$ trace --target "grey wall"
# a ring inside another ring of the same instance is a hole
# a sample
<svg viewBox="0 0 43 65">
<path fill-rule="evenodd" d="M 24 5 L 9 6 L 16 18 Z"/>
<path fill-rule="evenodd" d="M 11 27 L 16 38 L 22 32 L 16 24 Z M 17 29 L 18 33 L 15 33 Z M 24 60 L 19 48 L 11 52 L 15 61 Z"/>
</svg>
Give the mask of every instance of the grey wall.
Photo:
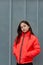
<svg viewBox="0 0 43 65">
<path fill-rule="evenodd" d="M 43 63 L 43 28 L 42 30 L 43 26 L 43 0 L 0 0 L 0 65 L 16 65 L 16 60 L 15 56 L 13 56 L 11 52 L 13 50 L 11 50 L 13 42 L 17 34 L 17 27 L 21 20 L 24 20 L 22 19 L 29 21 L 29 23 L 30 23 L 34 33 L 38 36 L 40 43 L 41 48 L 41 52 L 39 56 L 35 57 L 34 62 L 33 60 L 34 65 L 42 65 Z"/>
<path fill-rule="evenodd" d="M 35 57 L 34 62 L 33 60 L 34 65 L 39 65 L 43 64 L 43 55 L 42 57 L 43 53 L 43 49 L 42 51 L 43 47 L 42 48 L 43 44 L 42 42 L 43 42 L 42 38 L 43 39 L 42 35 L 43 31 L 42 28 L 43 24 L 42 20 L 43 22 L 43 1 L 41 0 L 13 0 L 12 5 L 13 9 L 12 7 L 12 36 L 11 34 L 12 38 L 12 45 L 15 38 L 17 33 L 16 34 L 17 27 L 20 21 L 24 19 L 28 21 L 30 22 L 28 23 L 30 23 L 34 33 L 37 35 L 35 36 L 38 36 L 40 43 L 41 48 L 41 52 L 39 56 Z M 12 56 L 12 63 L 11 61 L 12 65 L 16 65 L 16 60 L 15 56 Z M 40 61 L 40 59 L 41 59 L 41 60 Z"/>
<path fill-rule="evenodd" d="M 40 42 L 41 47 L 41 51 L 40 58 L 38 62 L 39 62 L 39 65 L 42 65 L 43 63 L 43 0 L 39 0 L 39 5 L 38 10 L 39 8 L 38 17 L 38 21 L 39 19 L 38 24 L 38 30 L 39 34 L 38 34 Z"/>
<path fill-rule="evenodd" d="M 0 65 L 9 65 L 9 0 L 0 0 Z"/>
</svg>

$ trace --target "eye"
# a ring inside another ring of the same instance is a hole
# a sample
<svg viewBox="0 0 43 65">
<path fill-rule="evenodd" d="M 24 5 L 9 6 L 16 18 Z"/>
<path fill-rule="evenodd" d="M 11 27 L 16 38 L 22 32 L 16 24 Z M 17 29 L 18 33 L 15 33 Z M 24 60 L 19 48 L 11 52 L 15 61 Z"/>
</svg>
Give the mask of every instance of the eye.
<svg viewBox="0 0 43 65">
<path fill-rule="evenodd" d="M 26 27 L 26 25 L 24 25 L 20 28 Z"/>
<path fill-rule="evenodd" d="M 21 26 L 21 30 L 23 27 L 24 26 Z"/>
<path fill-rule="evenodd" d="M 26 27 L 26 25 L 23 26 Z"/>
</svg>

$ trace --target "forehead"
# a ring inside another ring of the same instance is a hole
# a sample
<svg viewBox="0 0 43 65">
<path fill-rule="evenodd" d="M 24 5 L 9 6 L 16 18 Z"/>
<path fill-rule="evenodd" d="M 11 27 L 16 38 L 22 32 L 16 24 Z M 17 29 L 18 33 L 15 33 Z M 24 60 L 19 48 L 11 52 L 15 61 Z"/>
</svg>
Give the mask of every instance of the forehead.
<svg viewBox="0 0 43 65">
<path fill-rule="evenodd" d="M 21 23 L 20 26 L 28 25 L 26 23 Z"/>
</svg>

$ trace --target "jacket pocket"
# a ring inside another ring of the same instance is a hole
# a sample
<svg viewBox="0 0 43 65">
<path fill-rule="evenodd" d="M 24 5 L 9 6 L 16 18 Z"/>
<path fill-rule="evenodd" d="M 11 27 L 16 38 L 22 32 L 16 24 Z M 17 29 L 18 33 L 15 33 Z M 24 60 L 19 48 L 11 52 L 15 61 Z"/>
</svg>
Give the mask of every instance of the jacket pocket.
<svg viewBox="0 0 43 65">
<path fill-rule="evenodd" d="M 26 56 L 23 58 L 22 58 L 24 62 L 28 61 L 26 62 L 31 61 L 34 59 L 32 57 Z"/>
</svg>

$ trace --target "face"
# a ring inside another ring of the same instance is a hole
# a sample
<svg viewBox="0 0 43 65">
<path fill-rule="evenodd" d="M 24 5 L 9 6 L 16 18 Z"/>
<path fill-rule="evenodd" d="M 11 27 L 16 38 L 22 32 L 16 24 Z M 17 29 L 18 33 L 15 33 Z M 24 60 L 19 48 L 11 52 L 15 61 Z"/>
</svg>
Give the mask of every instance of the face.
<svg viewBox="0 0 43 65">
<path fill-rule="evenodd" d="M 21 27 L 22 32 L 24 32 L 24 33 L 28 31 L 29 30 L 29 26 L 25 23 L 21 23 L 20 27 Z"/>
</svg>

